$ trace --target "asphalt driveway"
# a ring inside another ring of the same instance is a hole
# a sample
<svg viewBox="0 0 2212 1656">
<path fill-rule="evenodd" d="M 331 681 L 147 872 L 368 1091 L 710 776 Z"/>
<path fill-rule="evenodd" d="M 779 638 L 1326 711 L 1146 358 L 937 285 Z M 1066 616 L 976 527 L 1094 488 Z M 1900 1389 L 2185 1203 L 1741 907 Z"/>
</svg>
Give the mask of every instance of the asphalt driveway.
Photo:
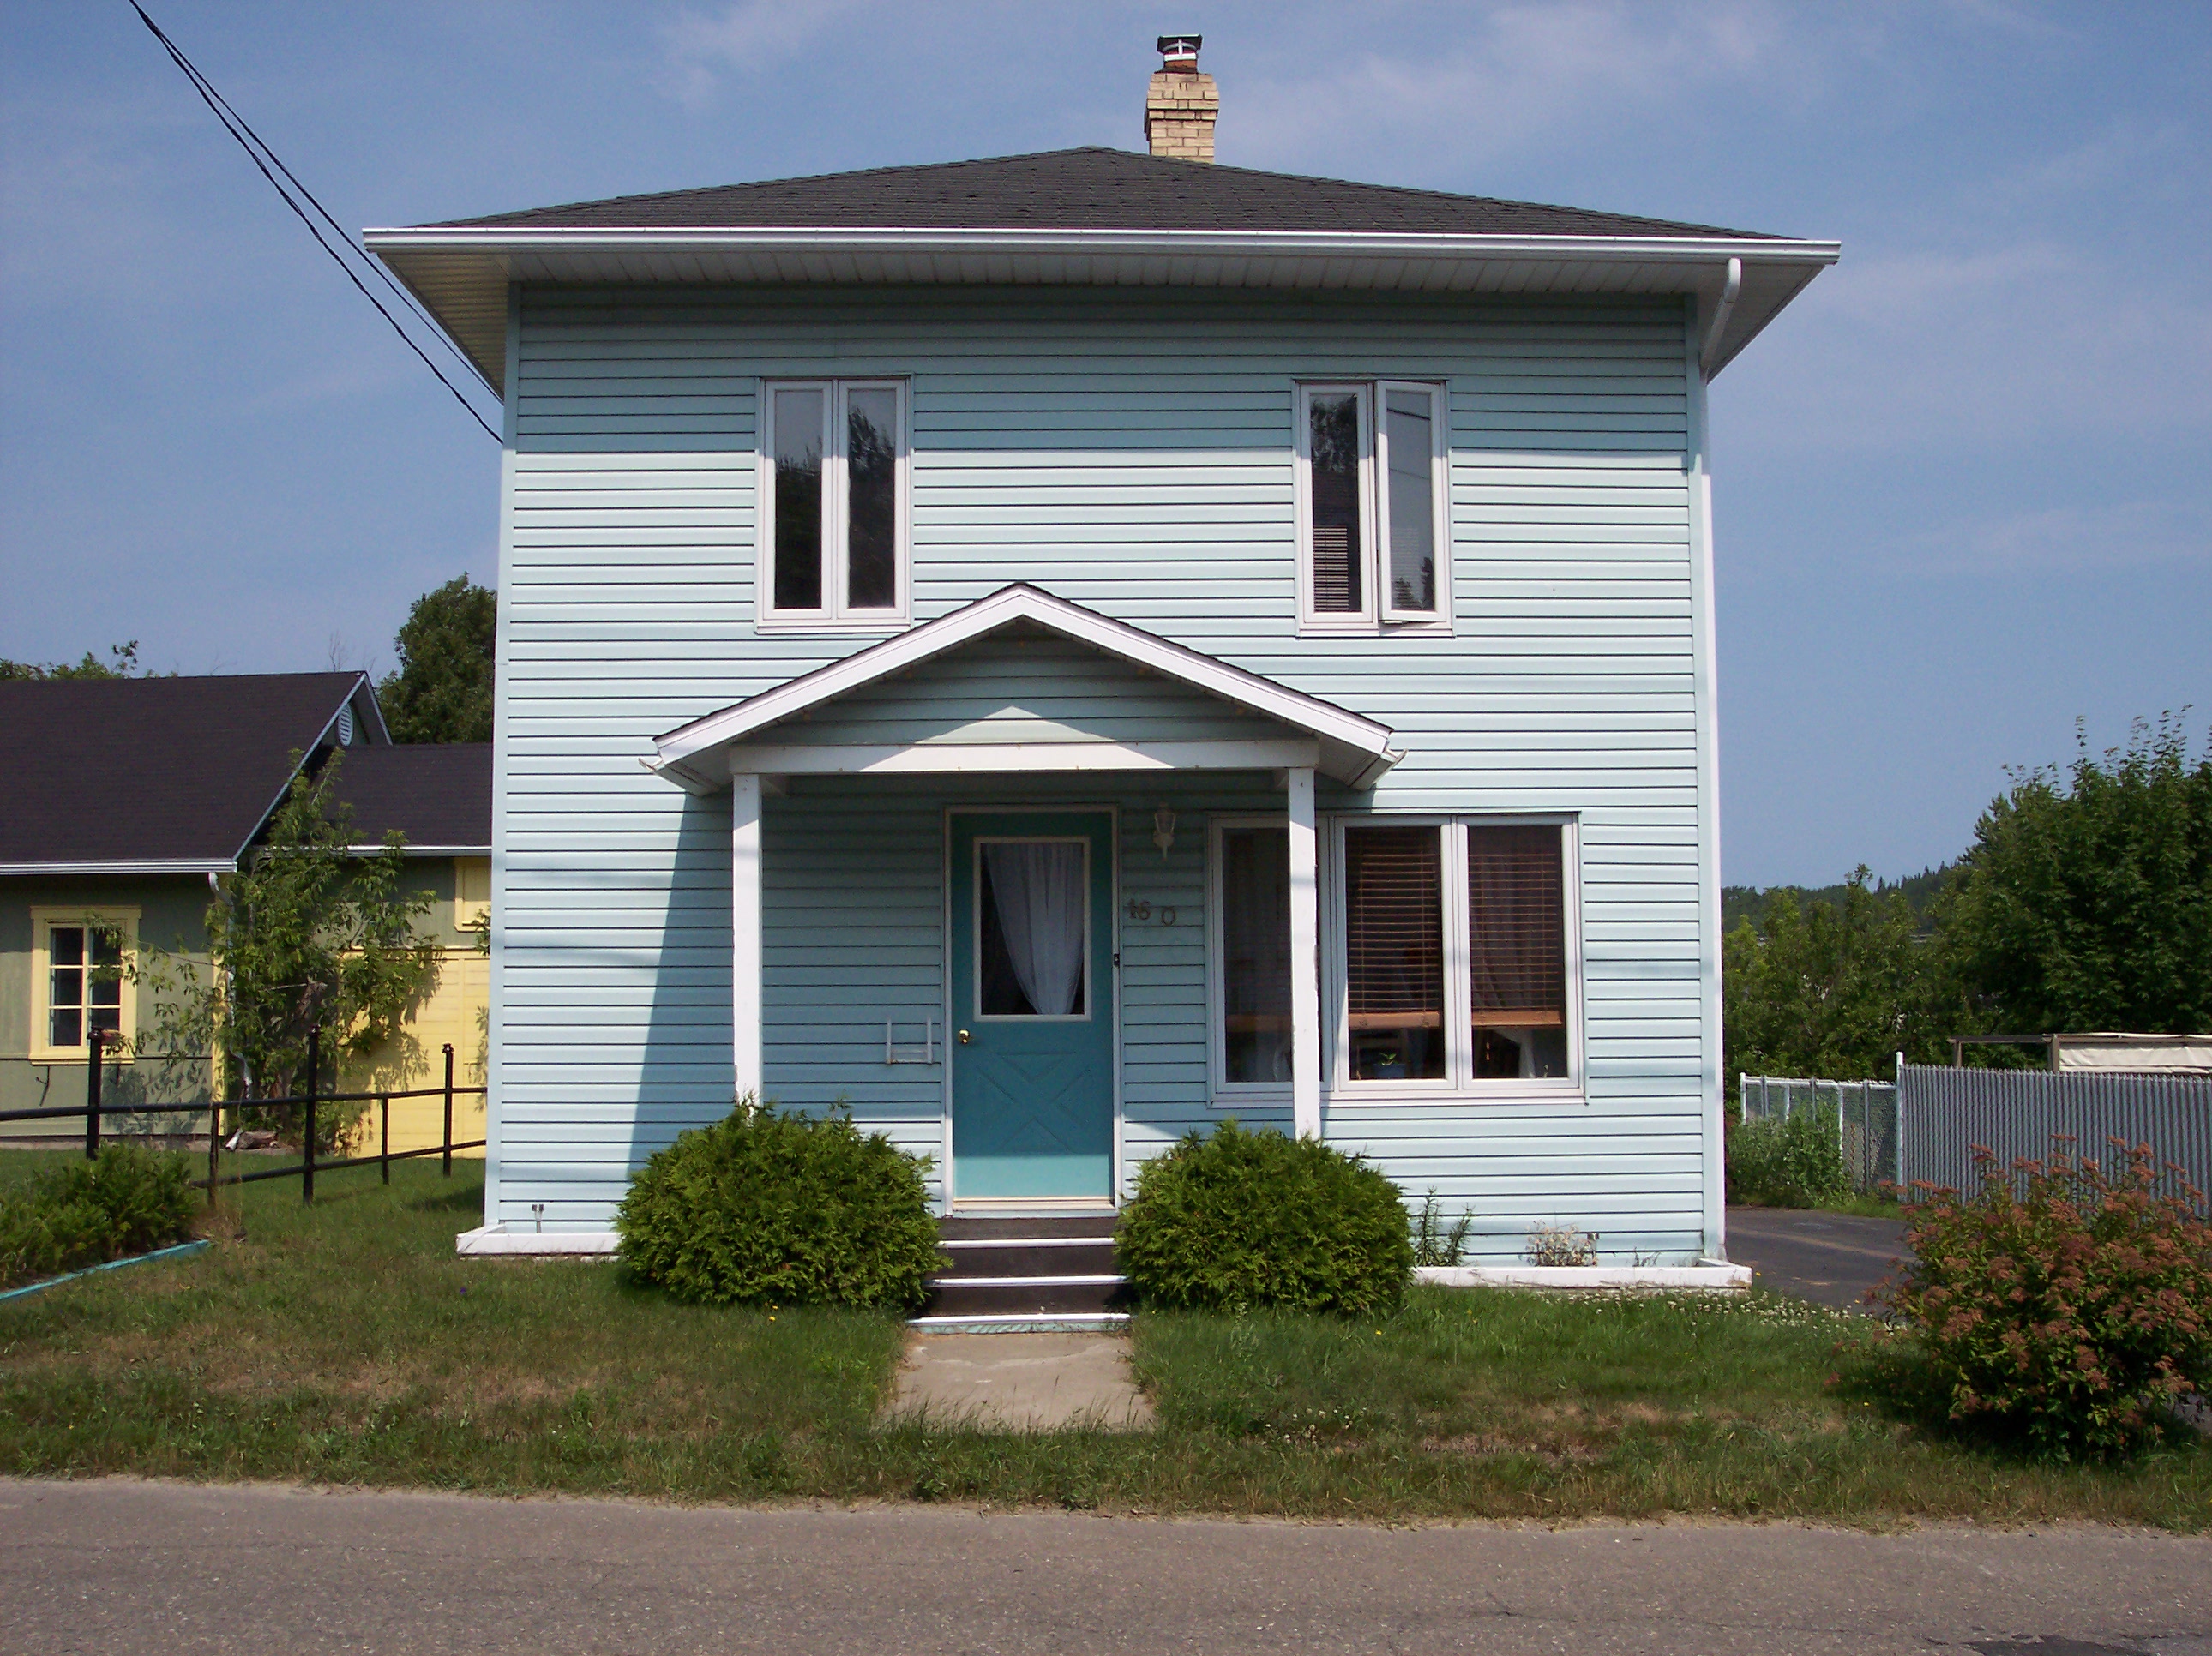
<svg viewBox="0 0 2212 1656">
<path fill-rule="evenodd" d="M 1727 1248 L 1730 1260 L 1753 1267 L 1754 1286 L 1795 1295 L 1832 1307 L 1870 1310 L 1863 1296 L 1891 1274 L 1897 1262 L 1906 1254 L 1902 1222 L 1810 1210 L 1730 1207 L 1727 1214 Z"/>
</svg>

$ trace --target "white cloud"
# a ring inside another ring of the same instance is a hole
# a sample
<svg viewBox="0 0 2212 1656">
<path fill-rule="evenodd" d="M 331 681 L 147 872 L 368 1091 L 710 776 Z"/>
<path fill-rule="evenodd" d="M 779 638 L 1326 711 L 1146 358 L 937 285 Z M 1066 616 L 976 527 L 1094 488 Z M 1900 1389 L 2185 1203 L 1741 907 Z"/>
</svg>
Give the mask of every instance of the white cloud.
<svg viewBox="0 0 2212 1656">
<path fill-rule="evenodd" d="M 1893 548 L 1884 561 L 1897 569 L 1933 577 L 1960 575 L 2025 576 L 2037 573 L 2117 572 L 2183 560 L 2212 561 L 2212 525 L 2201 509 L 2174 500 L 2136 500 L 2101 505 L 2067 505 L 1953 525 L 1923 533 Z"/>
<path fill-rule="evenodd" d="M 857 4 L 857 0 L 741 0 L 714 15 L 685 9 L 661 29 L 665 61 L 659 82 L 662 91 L 694 107 L 709 100 L 729 73 L 750 76 L 775 67 L 806 46 Z"/>
</svg>

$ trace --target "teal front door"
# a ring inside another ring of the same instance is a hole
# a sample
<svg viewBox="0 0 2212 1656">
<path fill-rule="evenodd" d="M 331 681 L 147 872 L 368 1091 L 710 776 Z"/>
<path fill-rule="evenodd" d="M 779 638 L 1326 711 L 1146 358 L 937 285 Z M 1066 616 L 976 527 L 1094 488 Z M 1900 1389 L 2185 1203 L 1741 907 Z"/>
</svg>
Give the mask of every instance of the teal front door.
<svg viewBox="0 0 2212 1656">
<path fill-rule="evenodd" d="M 1111 814 L 1099 810 L 955 814 L 950 847 L 953 1200 L 1111 1200 L 1114 1113 L 1113 835 Z"/>
</svg>

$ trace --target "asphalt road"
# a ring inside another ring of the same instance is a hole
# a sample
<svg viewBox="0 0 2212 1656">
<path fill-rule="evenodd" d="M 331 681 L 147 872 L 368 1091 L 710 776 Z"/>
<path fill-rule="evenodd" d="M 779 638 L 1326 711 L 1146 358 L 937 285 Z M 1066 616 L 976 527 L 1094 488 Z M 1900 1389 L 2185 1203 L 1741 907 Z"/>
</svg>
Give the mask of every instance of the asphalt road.
<svg viewBox="0 0 2212 1656">
<path fill-rule="evenodd" d="M 1898 1259 L 1905 1253 L 1903 1224 L 1898 1221 L 1808 1210 L 1733 1207 L 1727 1210 L 1727 1250 L 1731 1261 L 1753 1266 L 1756 1287 L 1796 1295 L 1828 1307 L 1868 1310 L 1864 1295 L 1890 1275 Z"/>
<path fill-rule="evenodd" d="M 2002 1532 L 1946 1527 L 1885 1536 L 1784 1526 L 1382 1528 L 1134 1519 L 923 1507 L 731 1509 L 95 1481 L 70 1483 L 0 1480 L 0 1650 L 43 1655 L 466 1652 L 477 1656 L 766 1652 L 1030 1653 L 1285 1652 L 1822 1653 L 2013 1649 L 2036 1637 L 2039 1656 L 2100 1651 L 2212 1656 L 2212 1542 L 2083 1526 Z"/>
</svg>

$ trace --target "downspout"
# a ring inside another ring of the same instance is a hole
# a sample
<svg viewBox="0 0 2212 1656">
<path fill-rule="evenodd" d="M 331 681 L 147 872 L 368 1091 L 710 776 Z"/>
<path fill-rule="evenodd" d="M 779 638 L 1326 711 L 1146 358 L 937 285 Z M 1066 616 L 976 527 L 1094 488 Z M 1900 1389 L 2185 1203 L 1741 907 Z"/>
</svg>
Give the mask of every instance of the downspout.
<svg viewBox="0 0 2212 1656">
<path fill-rule="evenodd" d="M 1740 258 L 1731 257 L 1728 262 L 1723 289 L 1700 347 L 1699 367 L 1701 373 L 1709 379 L 1712 375 L 1719 346 L 1741 291 L 1743 263 Z"/>
</svg>

